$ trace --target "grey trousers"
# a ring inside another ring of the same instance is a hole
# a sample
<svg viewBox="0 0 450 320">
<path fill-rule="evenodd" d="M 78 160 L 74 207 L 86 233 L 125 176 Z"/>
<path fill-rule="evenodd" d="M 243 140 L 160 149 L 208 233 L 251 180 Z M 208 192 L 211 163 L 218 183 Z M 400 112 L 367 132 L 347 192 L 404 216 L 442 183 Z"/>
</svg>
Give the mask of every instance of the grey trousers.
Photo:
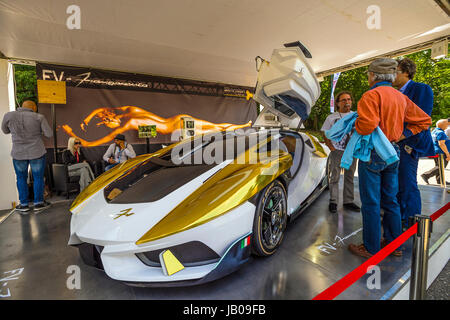
<svg viewBox="0 0 450 320">
<path fill-rule="evenodd" d="M 330 151 L 329 158 L 329 167 L 330 181 L 329 185 L 330 193 L 330 203 L 338 204 L 339 194 L 339 184 L 341 168 L 340 165 L 341 159 L 344 152 L 340 150 Z M 352 164 L 348 170 L 344 170 L 344 179 L 343 202 L 345 204 L 354 202 L 354 175 L 358 159 L 355 158 Z"/>
<path fill-rule="evenodd" d="M 83 162 L 81 163 L 74 164 L 68 166 L 68 170 L 69 176 L 80 176 L 79 185 L 80 183 L 80 191 L 87 187 L 94 178 L 94 175 L 88 163 Z"/>
</svg>

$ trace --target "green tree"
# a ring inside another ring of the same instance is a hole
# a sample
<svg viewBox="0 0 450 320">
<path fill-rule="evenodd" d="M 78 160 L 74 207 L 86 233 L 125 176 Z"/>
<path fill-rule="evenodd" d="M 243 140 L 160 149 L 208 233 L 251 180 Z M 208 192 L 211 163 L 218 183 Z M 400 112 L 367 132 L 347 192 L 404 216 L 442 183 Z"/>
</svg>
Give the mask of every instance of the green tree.
<svg viewBox="0 0 450 320">
<path fill-rule="evenodd" d="M 22 65 L 14 65 L 15 86 L 16 94 L 16 107 L 21 106 L 23 101 L 27 99 L 32 100 L 37 103 L 37 82 L 36 69 L 34 66 Z"/>
<path fill-rule="evenodd" d="M 432 88 L 434 95 L 434 102 L 432 116 L 433 126 L 438 119 L 450 118 L 450 58 L 446 58 L 438 60 L 431 59 L 431 50 L 426 50 L 404 56 L 413 60 L 416 64 L 417 70 L 414 81 L 420 82 L 428 84 Z M 352 110 L 356 110 L 357 103 L 365 91 L 369 89 L 367 78 L 367 74 L 368 66 L 363 67 L 347 71 L 341 73 L 335 89 L 335 95 L 344 90 L 352 92 L 354 98 Z M 316 131 L 319 130 L 325 119 L 330 113 L 330 101 L 332 76 L 327 76 L 320 84 L 321 90 L 321 94 L 312 110 L 309 118 L 305 123 L 305 128 Z"/>
<path fill-rule="evenodd" d="M 450 117 L 450 58 L 446 58 L 437 60 L 431 59 L 431 49 L 419 52 L 405 56 L 416 62 L 417 71 L 413 80 L 419 82 L 426 83 L 432 88 L 434 95 L 434 99 L 432 117 L 433 127 L 438 120 Z"/>
<path fill-rule="evenodd" d="M 354 100 L 352 110 L 356 110 L 356 104 L 359 100 L 364 92 L 368 90 L 369 86 L 367 80 L 367 66 L 343 72 L 342 72 L 337 82 L 334 94 L 336 96 L 341 91 L 348 91 L 352 92 Z M 330 114 L 330 99 L 332 82 L 333 76 L 327 76 L 320 84 L 321 90 L 321 94 L 314 107 L 309 118 L 305 123 L 305 127 L 316 131 L 320 129 L 327 116 Z"/>
</svg>

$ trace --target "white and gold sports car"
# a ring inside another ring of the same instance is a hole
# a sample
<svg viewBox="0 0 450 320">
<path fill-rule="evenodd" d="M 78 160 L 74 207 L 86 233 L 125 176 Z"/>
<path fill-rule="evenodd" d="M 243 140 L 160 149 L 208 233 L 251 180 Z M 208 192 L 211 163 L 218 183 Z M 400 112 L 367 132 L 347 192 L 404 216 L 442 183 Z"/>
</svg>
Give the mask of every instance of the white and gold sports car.
<svg viewBox="0 0 450 320">
<path fill-rule="evenodd" d="M 94 180 L 73 202 L 70 209 L 72 213 L 69 245 L 77 246 L 85 263 L 103 269 L 110 278 L 132 285 L 159 286 L 175 286 L 194 285 L 214 280 L 232 272 L 248 260 L 252 254 L 263 256 L 272 255 L 282 243 L 287 223 L 301 213 L 327 186 L 326 164 L 329 150 L 314 137 L 299 130 L 320 94 L 320 87 L 305 58 L 309 53 L 299 44 L 274 51 L 270 63 L 263 61 L 260 66 L 254 99 L 265 107 L 250 130 L 215 133 L 192 137 L 150 154 L 139 156 L 115 167 Z"/>
</svg>

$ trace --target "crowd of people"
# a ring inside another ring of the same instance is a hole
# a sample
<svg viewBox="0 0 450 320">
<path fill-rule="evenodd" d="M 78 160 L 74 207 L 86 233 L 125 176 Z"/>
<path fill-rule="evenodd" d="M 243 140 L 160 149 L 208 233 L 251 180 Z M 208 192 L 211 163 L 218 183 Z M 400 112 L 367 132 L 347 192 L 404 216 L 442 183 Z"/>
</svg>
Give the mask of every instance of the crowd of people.
<svg viewBox="0 0 450 320">
<path fill-rule="evenodd" d="M 51 138 L 53 133 L 44 115 L 37 113 L 37 105 L 32 100 L 25 100 L 17 110 L 9 112 L 3 118 L 1 126 L 3 133 L 12 135 L 12 147 L 11 154 L 16 177 L 16 183 L 20 203 L 14 208 L 25 215 L 32 210 L 37 213 L 50 206 L 49 202 L 44 199 L 44 189 L 45 183 L 44 179 L 46 163 L 46 151 L 42 137 Z M 69 177 L 79 176 L 80 191 L 87 187 L 95 178 L 90 164 L 84 154 L 80 139 L 72 137 L 68 139 L 67 149 L 62 154 L 62 162 L 67 165 Z M 127 143 L 124 135 L 118 134 L 103 156 L 106 171 L 117 165 L 137 156 L 131 144 Z M 29 191 L 29 167 L 31 168 L 33 185 L 33 204 L 31 207 Z"/>
<path fill-rule="evenodd" d="M 450 160 L 450 152 L 449 154 L 450 146 L 450 136 L 449 125 L 450 119 L 442 119 L 436 122 L 436 128 L 432 131 L 433 142 L 433 146 L 436 154 L 440 154 L 440 153 L 445 155 L 444 162 L 444 166 L 445 168 Z M 439 167 L 439 159 L 436 157 L 434 157 L 435 166 L 431 170 L 427 171 L 421 175 L 422 179 L 428 184 L 431 177 L 435 177 L 438 184 L 441 184 L 440 174 Z M 450 184 L 450 182 L 446 182 L 446 184 Z"/>
<path fill-rule="evenodd" d="M 373 60 L 368 69 L 368 82 L 371 88 L 364 93 L 358 103 L 356 112 L 351 111 L 354 100 L 351 92 L 345 91 L 338 93 L 335 99 L 337 111 L 327 117 L 321 129 L 324 133 L 325 143 L 330 148 L 329 161 L 329 212 L 336 213 L 339 201 L 339 183 L 342 166 L 344 169 L 343 208 L 362 213 L 363 233 L 363 243 L 348 245 L 352 253 L 366 258 L 370 257 L 401 234 L 410 217 L 421 213 L 421 199 L 417 181 L 418 162 L 420 157 L 428 157 L 441 153 L 445 155 L 445 166 L 450 160 L 450 140 L 448 136 L 448 119 L 438 120 L 436 128 L 430 133 L 433 93 L 429 85 L 412 81 L 417 70 L 414 62 L 406 58 L 399 61 L 387 58 Z M 1 127 L 4 134 L 11 134 L 13 146 L 11 154 L 15 172 L 20 203 L 16 206 L 16 210 L 25 213 L 31 210 L 27 183 L 29 165 L 32 172 L 34 193 L 33 210 L 37 212 L 50 206 L 43 196 L 44 186 L 44 174 L 46 151 L 42 138 L 52 136 L 52 132 L 44 116 L 38 113 L 35 102 L 27 100 L 15 111 L 8 112 L 3 119 Z M 67 165 L 70 177 L 79 176 L 80 191 L 86 188 L 94 179 L 93 171 L 85 156 L 80 139 L 71 137 L 62 156 L 63 163 Z M 127 143 L 124 135 L 118 134 L 103 156 L 106 171 L 136 155 L 132 145 Z M 360 207 L 354 202 L 354 176 L 358 160 Z M 421 175 L 426 183 L 434 176 L 440 183 L 438 161 L 435 167 Z M 398 256 L 403 255 L 400 247 L 392 254 Z M 363 152 L 365 147 L 370 152 Z"/>
<path fill-rule="evenodd" d="M 432 157 L 438 154 L 445 154 L 445 167 L 449 159 L 449 139 L 445 132 L 448 127 L 448 118 L 437 121 L 436 128 L 430 133 L 433 92 L 429 85 L 413 81 L 416 70 L 415 62 L 407 58 L 398 61 L 390 58 L 381 58 L 373 61 L 368 68 L 368 76 L 369 90 L 363 94 L 357 105 L 357 111 L 352 113 L 351 108 L 353 100 L 351 92 L 345 91 L 337 94 L 335 99 L 337 111 L 328 116 L 321 129 L 324 134 L 325 142 L 331 151 L 329 157 L 330 191 L 329 210 L 333 213 L 337 211 L 338 191 L 341 169 L 345 167 L 344 174 L 343 207 L 355 211 L 361 211 L 363 223 L 363 242 L 359 244 L 350 244 L 348 249 L 356 255 L 369 258 L 400 235 L 408 223 L 409 218 L 422 212 L 421 197 L 417 181 L 419 157 Z M 343 157 L 349 153 L 359 160 L 358 169 L 361 209 L 353 202 L 353 181 L 357 159 L 350 166 Z M 427 184 L 432 175 L 440 182 L 438 161 L 435 157 L 436 167 L 421 175 Z M 347 128 L 353 119 L 353 130 L 341 134 L 337 134 L 341 127 Z M 401 246 L 391 254 L 398 257 L 403 254 Z M 369 146 L 370 154 L 360 151 L 373 141 L 373 145 Z M 339 137 L 339 140 L 330 140 L 329 137 Z"/>
</svg>

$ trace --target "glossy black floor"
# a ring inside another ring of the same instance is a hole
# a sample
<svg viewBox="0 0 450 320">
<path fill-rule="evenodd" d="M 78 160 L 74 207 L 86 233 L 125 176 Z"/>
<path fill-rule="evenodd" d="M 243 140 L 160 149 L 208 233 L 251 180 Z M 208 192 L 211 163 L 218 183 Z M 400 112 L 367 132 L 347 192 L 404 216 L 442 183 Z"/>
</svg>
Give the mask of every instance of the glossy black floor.
<svg viewBox="0 0 450 320">
<path fill-rule="evenodd" d="M 214 282 L 194 287 L 176 288 L 140 288 L 130 287 L 111 279 L 103 272 L 84 265 L 79 257 L 77 249 L 67 246 L 69 231 L 70 214 L 68 210 L 69 202 L 64 201 L 57 203 L 42 213 L 25 216 L 14 213 L 0 224 L 0 300 L 13 299 L 225 299 L 311 299 L 364 262 L 362 258 L 352 255 L 347 248 L 349 243 L 361 243 L 362 238 L 360 213 L 345 211 L 340 205 L 337 214 L 328 213 L 328 191 L 325 191 L 299 218 L 289 225 L 283 244 L 276 254 L 268 258 L 254 258 L 237 272 Z M 406 243 L 403 257 L 389 257 L 380 263 L 381 289 L 369 289 L 367 286 L 368 274 L 362 278 L 340 295 L 336 299 L 380 299 L 410 267 L 411 239 Z M 431 214 L 449 202 L 450 196 L 439 187 L 427 186 L 420 186 L 423 202 L 423 214 Z M 446 232 L 450 225 L 448 212 L 434 224 L 431 245 L 435 242 Z M 73 283 L 71 265 L 80 267 L 81 289 L 69 289 L 66 282 Z M 356 202 L 360 204 L 357 181 L 355 177 Z"/>
</svg>

